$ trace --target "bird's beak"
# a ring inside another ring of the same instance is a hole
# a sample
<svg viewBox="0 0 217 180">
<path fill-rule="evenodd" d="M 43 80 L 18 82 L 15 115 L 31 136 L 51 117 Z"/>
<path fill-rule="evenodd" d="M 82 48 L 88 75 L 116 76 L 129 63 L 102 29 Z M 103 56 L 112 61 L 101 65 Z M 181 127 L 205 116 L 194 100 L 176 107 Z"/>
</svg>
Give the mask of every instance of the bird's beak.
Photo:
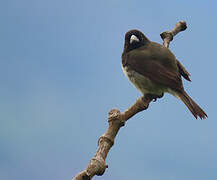
<svg viewBox="0 0 217 180">
<path fill-rule="evenodd" d="M 131 45 L 133 42 L 139 42 L 139 40 L 135 35 L 131 35 L 130 42 Z"/>
</svg>

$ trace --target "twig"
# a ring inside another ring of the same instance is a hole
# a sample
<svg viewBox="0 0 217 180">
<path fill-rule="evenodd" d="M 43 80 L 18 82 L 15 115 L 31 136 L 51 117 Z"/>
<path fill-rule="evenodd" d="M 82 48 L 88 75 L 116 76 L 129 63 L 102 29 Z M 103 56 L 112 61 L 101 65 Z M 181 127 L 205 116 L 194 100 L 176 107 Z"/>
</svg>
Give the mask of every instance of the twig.
<svg viewBox="0 0 217 180">
<path fill-rule="evenodd" d="M 95 155 L 90 161 L 87 168 L 83 171 L 77 174 L 73 179 L 74 180 L 91 180 L 94 175 L 98 175 L 99 176 L 103 175 L 105 171 L 108 166 L 105 161 L 109 151 L 114 144 L 114 141 L 117 134 L 120 128 L 125 125 L 125 122 L 139 112 L 140 112 L 147 109 L 152 99 L 151 99 L 147 97 L 141 97 L 135 102 L 136 103 L 124 112 L 122 114 L 119 110 L 115 109 L 110 110 L 109 114 L 108 119 L 109 126 L 105 133 L 98 139 L 98 149 Z M 161 33 L 161 37 L 163 40 L 163 45 L 168 48 L 169 46 L 170 41 L 172 41 L 173 37 L 180 32 L 185 30 L 187 27 L 185 22 L 183 21 L 179 21 L 181 22 L 178 22 L 173 30 Z"/>
<path fill-rule="evenodd" d="M 175 29 L 173 29 L 170 31 L 166 31 L 160 34 L 161 37 L 163 41 L 163 45 L 168 48 L 169 48 L 170 41 L 172 41 L 174 36 L 180 32 L 186 30 L 187 28 L 186 22 L 184 21 L 179 21 L 174 28 Z"/>
</svg>

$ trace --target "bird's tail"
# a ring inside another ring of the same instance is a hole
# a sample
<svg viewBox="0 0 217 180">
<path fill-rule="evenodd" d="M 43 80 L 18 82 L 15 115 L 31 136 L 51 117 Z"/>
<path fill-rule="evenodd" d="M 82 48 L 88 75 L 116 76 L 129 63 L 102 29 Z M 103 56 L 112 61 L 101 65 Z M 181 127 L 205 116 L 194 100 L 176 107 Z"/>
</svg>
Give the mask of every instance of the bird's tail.
<svg viewBox="0 0 217 180">
<path fill-rule="evenodd" d="M 206 113 L 198 106 L 200 105 L 197 105 L 191 97 L 184 91 L 183 92 L 178 94 L 179 98 L 181 99 L 191 112 L 197 120 L 198 115 L 201 119 L 204 119 L 208 117 Z"/>
</svg>

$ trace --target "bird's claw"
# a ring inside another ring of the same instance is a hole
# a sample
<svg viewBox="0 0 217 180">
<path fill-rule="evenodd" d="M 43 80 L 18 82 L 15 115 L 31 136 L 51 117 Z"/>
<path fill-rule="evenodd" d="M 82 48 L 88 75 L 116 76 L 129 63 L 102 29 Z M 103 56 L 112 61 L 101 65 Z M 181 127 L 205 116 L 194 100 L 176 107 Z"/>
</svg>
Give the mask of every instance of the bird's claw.
<svg viewBox="0 0 217 180">
<path fill-rule="evenodd" d="M 154 102 L 156 102 L 158 98 L 162 98 L 164 94 L 162 92 L 162 95 L 146 94 L 146 98 L 147 97 Z"/>
</svg>

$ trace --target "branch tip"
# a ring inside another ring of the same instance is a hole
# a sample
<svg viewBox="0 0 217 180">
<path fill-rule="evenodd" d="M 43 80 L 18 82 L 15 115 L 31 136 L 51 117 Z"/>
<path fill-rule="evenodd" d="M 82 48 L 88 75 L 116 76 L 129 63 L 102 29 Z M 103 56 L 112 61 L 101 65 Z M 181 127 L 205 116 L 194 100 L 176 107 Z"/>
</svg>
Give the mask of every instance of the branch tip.
<svg viewBox="0 0 217 180">
<path fill-rule="evenodd" d="M 187 23 L 186 22 L 182 20 L 183 21 L 179 21 L 176 25 L 176 26 L 180 27 L 180 31 L 183 31 L 187 29 Z"/>
<path fill-rule="evenodd" d="M 169 48 L 169 45 L 171 41 L 172 41 L 174 36 L 178 34 L 178 33 L 187 29 L 187 25 L 185 21 L 179 21 L 171 31 L 166 31 L 160 34 L 161 37 L 163 41 L 163 45 L 168 48 Z"/>
</svg>

